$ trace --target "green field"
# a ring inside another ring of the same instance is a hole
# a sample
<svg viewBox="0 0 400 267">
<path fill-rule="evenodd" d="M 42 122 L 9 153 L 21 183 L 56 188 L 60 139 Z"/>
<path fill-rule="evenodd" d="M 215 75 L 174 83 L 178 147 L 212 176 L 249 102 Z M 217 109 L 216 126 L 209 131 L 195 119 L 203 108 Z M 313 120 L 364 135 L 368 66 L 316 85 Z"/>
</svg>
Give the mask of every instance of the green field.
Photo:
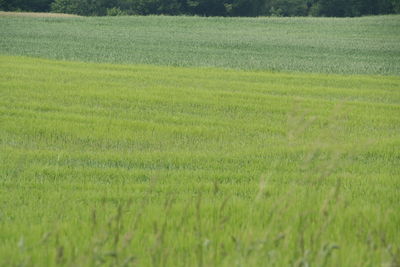
<svg viewBox="0 0 400 267">
<path fill-rule="evenodd" d="M 171 66 L 199 66 L 241 69 L 354 74 L 375 74 L 400 75 L 400 15 L 340 19 L 336 18 L 211 18 L 189 17 L 119 17 L 41 18 L 0 16 L 0 53 L 68 60 L 117 63 L 166 65 Z"/>
<path fill-rule="evenodd" d="M 351 19 L 279 18 L 240 19 L 172 17 L 52 18 L 0 17 L 0 77 L 0 266 L 349 266 L 399 266 L 400 259 L 400 63 L 399 27 L 400 15 Z M 300 22 L 318 37 L 301 39 Z M 260 35 L 264 25 L 275 38 Z M 222 29 L 241 32 L 236 35 L 221 35 Z M 329 24 L 336 34 L 325 32 Z M 319 43 L 314 54 L 311 43 Z M 353 33 L 350 29 L 365 29 Z M 322 37 L 331 38 L 327 44 Z M 261 49 L 263 44 L 272 49 Z M 176 38 L 168 37 L 174 31 Z"/>
</svg>

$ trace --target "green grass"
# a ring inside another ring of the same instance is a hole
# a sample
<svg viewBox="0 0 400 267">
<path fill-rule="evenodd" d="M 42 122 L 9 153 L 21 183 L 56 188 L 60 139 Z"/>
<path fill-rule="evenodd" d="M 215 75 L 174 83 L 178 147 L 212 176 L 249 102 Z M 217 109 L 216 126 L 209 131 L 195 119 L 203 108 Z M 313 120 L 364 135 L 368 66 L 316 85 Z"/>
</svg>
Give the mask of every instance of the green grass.
<svg viewBox="0 0 400 267">
<path fill-rule="evenodd" d="M 385 16 L 354 18 L 216 18 L 151 16 L 147 17 L 118 17 L 42 18 L 0 16 L 0 54 L 8 54 L 80 61 L 137 64 L 150 64 L 172 66 L 217 67 L 239 69 L 354 74 L 369 74 L 400 75 L 400 15 Z"/>
<path fill-rule="evenodd" d="M 258 72 L 217 69 L 83 63 L 9 56 L 0 57 L 0 266 L 96 265 L 185 266 L 281 266 L 309 264 L 313 266 L 398 266 L 400 259 L 400 199 L 400 78 L 396 76 L 353 76 L 318 74 Z M 46 20 L 33 21 L 26 19 L 17 22 L 40 25 Z M 109 19 L 83 19 L 88 25 Z M 52 31 L 53 27 L 62 27 L 66 21 L 60 19 L 58 24 L 42 31 Z M 177 20 L 173 18 L 153 18 L 148 21 Z M 185 20 L 202 21 L 197 18 L 181 18 Z M 243 19 L 247 23 L 264 21 Z M 122 18 L 115 21 L 126 22 L 129 18 Z"/>
</svg>

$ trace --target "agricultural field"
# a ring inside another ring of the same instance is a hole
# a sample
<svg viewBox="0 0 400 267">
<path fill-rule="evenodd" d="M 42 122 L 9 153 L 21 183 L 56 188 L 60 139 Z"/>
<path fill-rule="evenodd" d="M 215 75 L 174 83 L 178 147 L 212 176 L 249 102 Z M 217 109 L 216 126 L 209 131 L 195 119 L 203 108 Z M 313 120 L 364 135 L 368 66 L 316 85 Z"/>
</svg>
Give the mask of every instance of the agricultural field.
<svg viewBox="0 0 400 267">
<path fill-rule="evenodd" d="M 144 64 L 175 66 L 234 68 L 240 70 L 258 70 L 346 74 L 357 74 L 400 75 L 400 15 L 352 18 L 216 18 L 155 16 L 141 17 L 122 17 L 32 18 L 30 13 L 28 17 L 13 17 L 0 15 L 0 52 L 6 54 L 49 58 L 54 59 L 107 63 Z"/>
<path fill-rule="evenodd" d="M 105 18 L 0 16 L 0 171 L 0 266 L 387 266 L 400 266 L 400 88 L 400 15 L 348 19 L 316 18 L 252 18 L 130 17 Z"/>
</svg>

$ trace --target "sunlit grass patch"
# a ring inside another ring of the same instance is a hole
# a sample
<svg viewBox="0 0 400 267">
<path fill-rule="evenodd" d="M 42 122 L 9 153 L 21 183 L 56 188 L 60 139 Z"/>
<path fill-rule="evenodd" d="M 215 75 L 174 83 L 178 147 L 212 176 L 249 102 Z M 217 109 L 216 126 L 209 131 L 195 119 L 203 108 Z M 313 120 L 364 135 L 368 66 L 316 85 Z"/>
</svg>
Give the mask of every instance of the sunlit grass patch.
<svg viewBox="0 0 400 267">
<path fill-rule="evenodd" d="M 399 264 L 398 252 L 400 216 L 396 209 L 399 203 L 400 129 L 400 78 L 387 76 L 355 76 L 259 72 L 196 68 L 95 64 L 34 59 L 23 57 L 0 56 L 0 265 L 132 265 L 231 266 L 235 264 L 250 266 L 271 265 L 282 266 L 303 264 L 337 266 Z"/>
</svg>

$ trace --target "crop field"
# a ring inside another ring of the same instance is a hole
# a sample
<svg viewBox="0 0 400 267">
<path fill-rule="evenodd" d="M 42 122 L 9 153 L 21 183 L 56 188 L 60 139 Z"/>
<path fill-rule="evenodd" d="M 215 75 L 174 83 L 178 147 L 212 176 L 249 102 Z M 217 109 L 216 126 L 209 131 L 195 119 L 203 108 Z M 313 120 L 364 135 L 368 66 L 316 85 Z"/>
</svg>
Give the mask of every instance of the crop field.
<svg viewBox="0 0 400 267">
<path fill-rule="evenodd" d="M 0 171 L 0 266 L 400 266 L 400 55 L 399 34 L 400 16 L 367 17 L 354 19 L 296 18 L 198 18 L 180 17 L 54 18 L 0 16 Z M 307 38 L 308 31 L 319 37 Z"/>
<path fill-rule="evenodd" d="M 40 18 L 0 16 L 0 53 L 66 60 L 117 63 L 165 65 L 169 66 L 216 67 L 252 70 L 262 70 L 354 74 L 398 75 L 400 71 L 400 15 L 354 18 L 212 18 L 188 17 L 116 17 Z"/>
</svg>

